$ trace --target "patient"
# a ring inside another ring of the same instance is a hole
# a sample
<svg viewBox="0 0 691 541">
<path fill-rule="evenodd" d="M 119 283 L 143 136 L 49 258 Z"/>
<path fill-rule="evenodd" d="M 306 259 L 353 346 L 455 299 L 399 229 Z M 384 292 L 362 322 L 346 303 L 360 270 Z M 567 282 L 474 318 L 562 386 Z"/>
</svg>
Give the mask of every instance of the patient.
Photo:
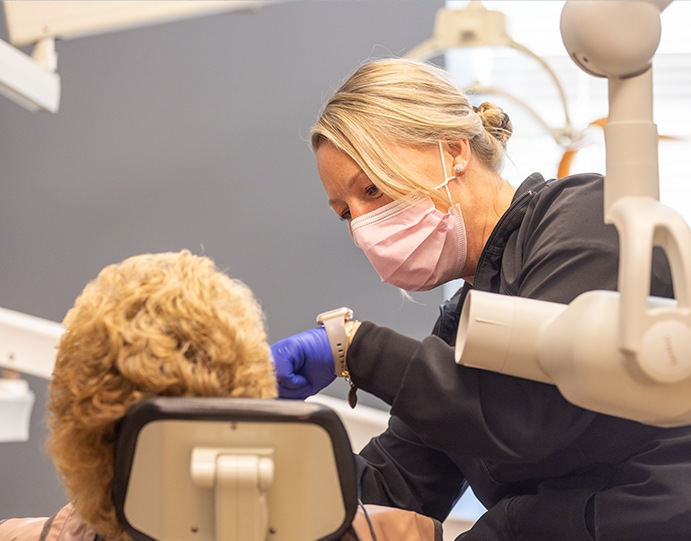
<svg viewBox="0 0 691 541">
<path fill-rule="evenodd" d="M 87 285 L 64 319 L 65 332 L 60 341 L 48 401 L 50 434 L 47 448 L 72 501 L 55 516 L 53 528 L 63 525 L 70 530 L 60 539 L 93 539 L 96 531 L 107 541 L 130 540 L 117 520 L 111 497 L 113 470 L 113 446 L 116 424 L 133 404 L 153 396 L 193 396 L 271 398 L 276 397 L 276 387 L 262 310 L 249 289 L 242 283 L 218 271 L 211 260 L 185 251 L 178 253 L 148 254 L 132 257 L 102 270 L 96 279 Z M 0 539 L 38 539 L 46 519 L 29 521 L 9 521 L 0 527 Z M 24 528 L 23 535 L 16 528 Z"/>
<path fill-rule="evenodd" d="M 50 432 L 47 448 L 72 501 L 51 518 L 0 520 L 0 541 L 94 541 L 98 536 L 107 541 L 131 541 L 130 537 L 119 524 L 111 497 L 114 443 L 117 423 L 135 403 L 156 396 L 183 396 L 273 398 L 278 395 L 261 307 L 247 286 L 217 270 L 211 259 L 184 251 L 177 253 L 143 254 L 107 267 L 85 287 L 64 319 L 65 332 L 59 343 L 54 374 L 48 389 L 48 424 Z M 405 539 L 391 529 L 426 532 L 420 538 L 417 533 L 411 539 L 435 539 L 432 521 L 414 513 L 372 508 L 368 523 L 360 513 L 354 525 L 361 541 L 369 540 L 369 523 L 373 525 L 379 539 Z"/>
</svg>

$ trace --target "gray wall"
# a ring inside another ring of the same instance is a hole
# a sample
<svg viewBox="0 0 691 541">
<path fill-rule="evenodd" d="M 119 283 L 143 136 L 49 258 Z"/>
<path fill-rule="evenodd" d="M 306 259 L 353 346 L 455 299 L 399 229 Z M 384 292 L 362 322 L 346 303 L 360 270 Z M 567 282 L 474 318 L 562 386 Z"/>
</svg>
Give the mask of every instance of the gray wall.
<svg viewBox="0 0 691 541">
<path fill-rule="evenodd" d="M 105 265 L 142 252 L 188 249 L 211 256 L 228 273 L 247 282 L 265 307 L 271 341 L 311 327 L 319 311 L 348 304 L 358 316 L 422 338 L 433 325 L 442 291 L 415 295 L 416 303 L 406 302 L 395 288 L 382 284 L 344 228 L 328 208 L 307 141 L 309 130 L 325 100 L 345 76 L 366 58 L 399 55 L 431 34 L 435 12 L 444 2 L 387 1 L 293 2 L 265 7 L 253 13 L 226 14 L 58 43 L 62 98 L 59 114 L 33 114 L 4 98 L 0 101 L 0 306 L 60 321 L 84 285 Z M 43 454 L 45 382 L 29 378 L 37 397 L 30 442 L 0 444 L 0 517 L 52 514 L 66 499 L 48 458 Z M 339 381 L 327 390 L 343 397 L 346 387 Z"/>
</svg>

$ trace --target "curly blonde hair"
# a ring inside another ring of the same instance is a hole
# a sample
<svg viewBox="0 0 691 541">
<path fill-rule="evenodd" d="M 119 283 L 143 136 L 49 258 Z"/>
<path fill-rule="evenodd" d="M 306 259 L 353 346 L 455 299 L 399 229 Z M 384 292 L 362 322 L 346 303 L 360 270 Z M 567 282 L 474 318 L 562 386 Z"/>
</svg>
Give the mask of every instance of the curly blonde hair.
<svg viewBox="0 0 691 541">
<path fill-rule="evenodd" d="M 501 108 L 487 101 L 474 108 L 444 70 L 430 64 L 411 59 L 389 58 L 370 61 L 359 67 L 341 86 L 328 101 L 311 132 L 311 146 L 315 153 L 323 141 L 328 141 L 355 161 L 373 183 L 388 196 L 396 200 L 413 192 L 430 196 L 434 200 L 441 201 L 444 197 L 418 172 L 402 166 L 398 157 L 391 149 L 391 143 L 416 148 L 467 139 L 475 156 L 490 169 L 501 172 L 507 143 L 512 133 L 512 126 L 508 116 Z"/>
<path fill-rule="evenodd" d="M 211 259 L 183 251 L 178 253 L 144 254 L 107 267 L 83 291 L 64 319 L 65 332 L 60 340 L 54 374 L 49 386 L 48 421 L 50 432 L 47 449 L 80 516 L 108 541 L 130 540 L 116 519 L 111 495 L 113 452 L 116 424 L 134 404 L 153 396 L 194 396 L 272 398 L 276 396 L 276 385 L 262 310 L 248 287 L 217 270 Z"/>
</svg>

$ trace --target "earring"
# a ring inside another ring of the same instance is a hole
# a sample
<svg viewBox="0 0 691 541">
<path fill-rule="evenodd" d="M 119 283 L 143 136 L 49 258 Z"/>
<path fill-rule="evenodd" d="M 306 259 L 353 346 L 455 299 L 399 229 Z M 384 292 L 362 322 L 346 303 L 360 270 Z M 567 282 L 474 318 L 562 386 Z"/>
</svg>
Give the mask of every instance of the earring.
<svg viewBox="0 0 691 541">
<path fill-rule="evenodd" d="M 460 175 L 464 173 L 464 166 L 461 164 L 457 164 L 453 166 L 453 171 L 456 175 Z"/>
</svg>

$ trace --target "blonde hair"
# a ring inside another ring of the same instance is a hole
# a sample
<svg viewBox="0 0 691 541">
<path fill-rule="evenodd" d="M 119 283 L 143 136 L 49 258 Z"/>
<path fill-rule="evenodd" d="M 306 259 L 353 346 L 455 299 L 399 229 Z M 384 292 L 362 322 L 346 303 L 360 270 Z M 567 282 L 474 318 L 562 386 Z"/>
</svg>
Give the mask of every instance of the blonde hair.
<svg viewBox="0 0 691 541">
<path fill-rule="evenodd" d="M 311 133 L 311 145 L 315 152 L 323 141 L 328 141 L 355 161 L 375 185 L 390 197 L 397 199 L 414 192 L 426 194 L 439 201 L 441 197 L 428 180 L 415 171 L 401 165 L 388 145 L 394 144 L 416 148 L 467 139 L 474 155 L 484 164 L 497 172 L 501 170 L 507 142 L 512 132 L 510 120 L 503 110 L 487 101 L 475 109 L 444 70 L 429 64 L 409 59 L 393 58 L 372 61 L 363 65 L 348 78 L 326 104 Z"/>
<path fill-rule="evenodd" d="M 118 523 L 111 497 L 113 446 L 117 423 L 134 404 L 153 396 L 195 396 L 272 398 L 276 396 L 276 387 L 262 310 L 247 286 L 218 271 L 210 259 L 183 251 L 179 253 L 144 254 L 104 268 L 95 280 L 87 285 L 64 319 L 65 332 L 60 340 L 53 378 L 49 384 L 48 421 L 50 432 L 47 448 L 80 516 L 104 538 L 113 541 L 130 539 Z"/>
</svg>

